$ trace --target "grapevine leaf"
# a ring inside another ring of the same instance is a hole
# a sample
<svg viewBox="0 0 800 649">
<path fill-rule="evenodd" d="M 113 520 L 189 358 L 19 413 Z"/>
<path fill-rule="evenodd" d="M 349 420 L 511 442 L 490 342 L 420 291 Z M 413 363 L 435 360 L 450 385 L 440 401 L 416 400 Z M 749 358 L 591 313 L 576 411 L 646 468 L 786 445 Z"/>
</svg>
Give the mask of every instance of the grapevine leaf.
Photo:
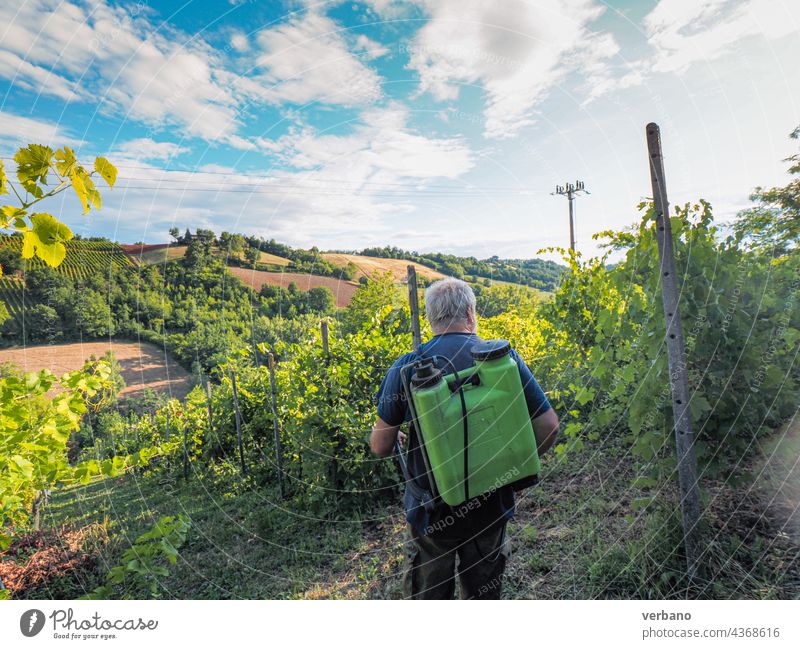
<svg viewBox="0 0 800 649">
<path fill-rule="evenodd" d="M 38 237 L 31 230 L 23 234 L 23 244 L 21 250 L 21 254 L 22 258 L 27 259 L 33 258 L 36 252 L 37 247 Z"/>
<path fill-rule="evenodd" d="M 71 175 L 73 188 L 83 207 L 83 213 L 85 214 L 89 212 L 89 205 L 87 197 L 87 191 L 83 177 L 75 169 Z"/>
<path fill-rule="evenodd" d="M 4 161 L 0 159 L 0 195 L 8 193 L 7 184 L 7 178 L 4 167 Z"/>
<path fill-rule="evenodd" d="M 84 214 L 88 213 L 90 209 L 90 204 L 99 210 L 101 206 L 101 197 L 88 173 L 83 168 L 78 166 L 73 169 L 71 175 L 74 191 L 84 207 Z"/>
<path fill-rule="evenodd" d="M 52 149 L 46 146 L 30 143 L 27 147 L 19 149 L 13 158 L 18 163 L 17 174 L 19 181 L 26 190 L 37 198 L 41 198 L 43 194 L 42 190 L 37 183 L 46 184 L 47 175 L 53 155 Z"/>
<path fill-rule="evenodd" d="M 72 149 L 65 147 L 56 151 L 54 155 L 58 172 L 63 176 L 69 176 L 77 163 L 76 157 Z"/>
<path fill-rule="evenodd" d="M 26 458 L 20 455 L 15 455 L 9 458 L 10 463 L 15 465 L 24 476 L 29 480 L 31 480 L 33 476 L 33 472 L 34 468 L 32 463 Z"/>
<path fill-rule="evenodd" d="M 22 220 L 23 224 L 25 223 L 23 219 L 26 215 L 26 210 L 10 205 L 0 207 L 0 227 L 7 228 L 9 223 L 13 220 L 15 220 L 15 226 L 17 229 L 27 229 L 27 223 L 24 228 L 19 228 L 16 224 L 17 220 Z"/>
<path fill-rule="evenodd" d="M 116 181 L 117 175 L 117 168 L 104 157 L 97 157 L 95 160 L 94 168 L 103 178 L 108 183 L 109 187 L 113 187 Z"/>
<path fill-rule="evenodd" d="M 23 258 L 31 258 L 35 254 L 50 266 L 58 266 L 63 260 L 66 254 L 64 242 L 72 239 L 73 235 L 69 228 L 64 224 L 59 222 L 51 215 L 44 213 L 36 213 L 31 216 L 32 230 L 24 232 L 23 239 L 22 254 Z"/>
</svg>

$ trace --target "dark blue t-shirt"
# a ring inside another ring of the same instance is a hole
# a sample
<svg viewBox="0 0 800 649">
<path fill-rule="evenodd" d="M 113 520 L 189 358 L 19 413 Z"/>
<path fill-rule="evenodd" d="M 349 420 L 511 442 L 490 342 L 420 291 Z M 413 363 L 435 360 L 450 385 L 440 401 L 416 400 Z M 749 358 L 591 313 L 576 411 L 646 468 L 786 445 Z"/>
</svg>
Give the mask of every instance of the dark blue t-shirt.
<svg viewBox="0 0 800 649">
<path fill-rule="evenodd" d="M 404 498 L 407 520 L 421 534 L 427 533 L 456 538 L 468 537 L 513 516 L 514 508 L 513 490 L 509 487 L 504 487 L 490 494 L 485 494 L 454 508 L 441 503 L 430 517 L 408 488 Z M 403 355 L 390 367 L 380 386 L 377 397 L 378 416 L 389 425 L 399 425 L 411 419 L 401 376 L 401 368 L 419 359 L 420 355 L 427 357 L 439 356 L 448 359 L 458 372 L 474 365 L 470 351 L 473 345 L 483 340 L 475 334 L 463 333 L 446 333 L 434 337 L 429 341 L 421 345 L 419 354 L 412 352 Z M 531 372 L 516 352 L 512 349 L 511 354 L 519 369 L 527 405 L 531 418 L 538 417 L 552 407 Z M 419 450 L 412 445 L 409 449 L 408 462 L 410 471 L 416 483 L 424 489 L 430 489 Z M 447 375 L 452 369 L 448 363 L 438 365 Z M 410 376 L 411 368 L 406 367 L 406 377 Z"/>
</svg>

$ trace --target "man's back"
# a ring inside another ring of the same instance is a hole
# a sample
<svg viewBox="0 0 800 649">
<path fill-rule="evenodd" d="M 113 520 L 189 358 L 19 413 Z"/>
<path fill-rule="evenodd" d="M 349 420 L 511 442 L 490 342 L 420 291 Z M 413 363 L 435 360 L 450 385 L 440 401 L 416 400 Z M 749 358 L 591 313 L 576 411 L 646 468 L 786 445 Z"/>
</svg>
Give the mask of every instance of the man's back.
<svg viewBox="0 0 800 649">
<path fill-rule="evenodd" d="M 469 538 L 487 529 L 505 522 L 513 515 L 514 503 L 513 490 L 509 487 L 503 487 L 490 493 L 480 495 L 456 507 L 439 504 L 433 512 L 426 512 L 412 490 L 407 488 L 404 501 L 408 522 L 421 533 L 444 538 Z M 461 332 L 439 334 L 419 347 L 419 354 L 412 353 L 404 354 L 392 365 L 382 383 L 378 395 L 378 416 L 390 425 L 399 425 L 411 419 L 400 374 L 403 367 L 407 378 L 412 370 L 408 365 L 421 357 L 434 359 L 445 374 L 466 369 L 474 364 L 471 352 L 472 347 L 483 340 L 477 334 Z M 518 365 L 530 414 L 533 418 L 551 407 L 535 379 L 516 353 L 512 351 L 512 357 Z M 408 456 L 409 470 L 417 485 L 424 490 L 431 490 L 427 479 L 423 457 L 418 447 L 416 436 L 412 435 Z"/>
</svg>

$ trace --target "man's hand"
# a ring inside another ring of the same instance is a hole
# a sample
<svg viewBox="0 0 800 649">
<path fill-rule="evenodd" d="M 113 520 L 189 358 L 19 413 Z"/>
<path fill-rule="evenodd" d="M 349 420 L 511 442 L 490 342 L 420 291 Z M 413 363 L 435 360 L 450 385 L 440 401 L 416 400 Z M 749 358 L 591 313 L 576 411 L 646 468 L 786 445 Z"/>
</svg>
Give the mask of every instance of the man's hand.
<svg viewBox="0 0 800 649">
<path fill-rule="evenodd" d="M 372 452 L 381 457 L 387 457 L 392 454 L 394 445 L 397 438 L 400 426 L 393 426 L 387 423 L 378 416 L 370 436 L 370 445 Z M 401 445 L 405 440 L 401 439 Z"/>
<path fill-rule="evenodd" d="M 552 447 L 556 439 L 559 428 L 559 421 L 554 409 L 550 408 L 546 412 L 532 420 L 532 423 L 537 443 L 538 456 L 541 456 Z"/>
</svg>

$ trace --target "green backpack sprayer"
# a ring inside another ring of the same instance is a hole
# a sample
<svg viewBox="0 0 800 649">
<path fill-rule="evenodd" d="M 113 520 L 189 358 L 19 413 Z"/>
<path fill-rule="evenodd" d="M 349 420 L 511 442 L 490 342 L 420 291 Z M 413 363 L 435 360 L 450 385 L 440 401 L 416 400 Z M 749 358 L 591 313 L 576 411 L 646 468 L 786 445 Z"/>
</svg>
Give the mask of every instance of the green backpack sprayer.
<svg viewBox="0 0 800 649">
<path fill-rule="evenodd" d="M 412 364 L 414 370 L 409 380 L 403 367 L 401 373 L 414 425 L 434 495 L 450 506 L 456 506 L 472 498 L 510 484 L 519 488 L 536 483 L 541 468 L 534 434 L 517 364 L 510 354 L 510 343 L 505 340 L 490 340 L 474 345 L 470 351 L 476 364 L 458 373 L 449 360 L 440 357 L 424 358 Z M 436 359 L 450 364 L 453 373 L 444 375 L 436 365 Z M 411 483 L 404 454 L 399 452 L 400 462 L 407 482 Z"/>
</svg>

